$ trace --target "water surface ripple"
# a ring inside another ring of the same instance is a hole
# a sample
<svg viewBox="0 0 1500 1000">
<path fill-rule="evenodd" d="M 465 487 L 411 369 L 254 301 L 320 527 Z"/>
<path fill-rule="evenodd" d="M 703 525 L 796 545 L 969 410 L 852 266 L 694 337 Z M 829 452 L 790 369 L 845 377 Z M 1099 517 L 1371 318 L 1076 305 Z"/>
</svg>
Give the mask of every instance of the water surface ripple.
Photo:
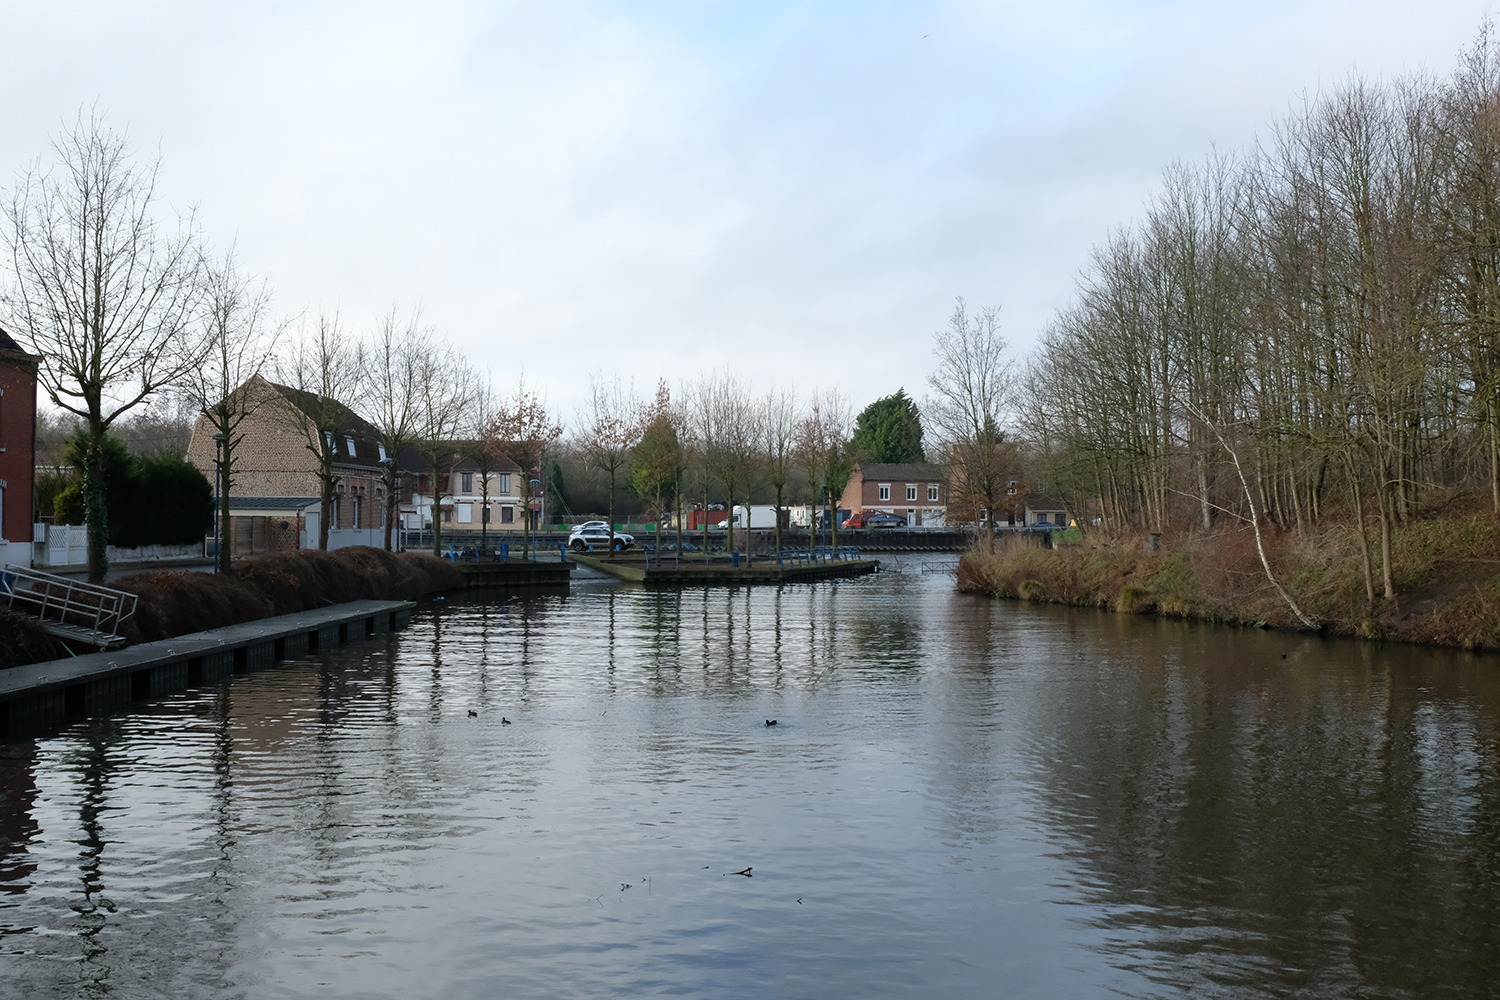
<svg viewBox="0 0 1500 1000">
<path fill-rule="evenodd" d="M 774 589 L 660 592 L 612 583 L 578 583 L 570 595 L 435 602 L 407 630 L 37 740 L 0 745 L 0 995 L 23 997 L 877 997 L 1494 996 L 1500 976 L 1500 677 L 1494 659 L 993 602 L 953 594 L 950 576 L 886 573 L 867 579 Z"/>
</svg>

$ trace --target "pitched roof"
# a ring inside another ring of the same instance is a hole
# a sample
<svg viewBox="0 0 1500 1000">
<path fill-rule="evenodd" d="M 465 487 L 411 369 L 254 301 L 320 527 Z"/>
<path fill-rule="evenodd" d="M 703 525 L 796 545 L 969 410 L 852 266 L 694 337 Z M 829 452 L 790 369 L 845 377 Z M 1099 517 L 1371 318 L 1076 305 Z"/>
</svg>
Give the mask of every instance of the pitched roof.
<svg viewBox="0 0 1500 1000">
<path fill-rule="evenodd" d="M 377 429 L 345 403 L 333 401 L 347 413 L 347 418 L 338 422 L 343 425 L 338 432 L 334 444 L 335 464 L 378 468 L 380 461 L 379 441 L 380 435 Z M 270 386 L 286 399 L 289 403 L 313 421 L 317 422 L 322 405 L 321 397 L 314 393 L 266 380 L 266 384 Z M 348 455 L 348 447 L 343 437 L 350 437 L 354 443 L 354 455 Z"/>
<path fill-rule="evenodd" d="M 1028 492 L 1025 498 L 1025 506 L 1032 511 L 1067 511 L 1067 505 L 1059 499 L 1048 494 L 1033 492 Z"/>
<path fill-rule="evenodd" d="M 908 481 L 937 482 L 943 477 L 939 467 L 930 463 L 859 463 L 859 471 L 863 479 L 868 480 Z"/>
<path fill-rule="evenodd" d="M 0 327 L 0 350 L 11 351 L 21 351 L 22 349 L 18 343 L 5 331 L 3 327 Z"/>
</svg>

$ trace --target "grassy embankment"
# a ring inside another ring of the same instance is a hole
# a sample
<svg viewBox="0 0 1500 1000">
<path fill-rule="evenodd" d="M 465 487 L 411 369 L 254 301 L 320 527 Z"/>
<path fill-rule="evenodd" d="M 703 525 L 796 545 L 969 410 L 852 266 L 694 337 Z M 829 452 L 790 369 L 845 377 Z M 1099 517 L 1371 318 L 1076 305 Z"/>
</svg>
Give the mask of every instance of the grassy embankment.
<svg viewBox="0 0 1500 1000">
<path fill-rule="evenodd" d="M 110 582 L 109 586 L 139 595 L 136 613 L 122 624 L 122 633 L 133 644 L 362 599 L 410 600 L 463 585 L 461 573 L 451 564 L 422 552 L 393 554 L 369 547 L 351 547 L 330 552 L 304 551 L 259 557 L 239 562 L 228 575 L 166 570 L 133 574 Z M 65 656 L 67 652 L 29 616 L 0 611 L 0 669 Z"/>
<path fill-rule="evenodd" d="M 1392 562 L 1396 599 L 1383 599 L 1378 535 L 1370 528 L 1371 555 L 1377 600 L 1367 600 L 1357 529 L 1352 521 L 1331 521 L 1305 532 L 1282 532 L 1263 526 L 1268 558 L 1278 578 L 1303 610 L 1333 634 L 1500 651 L 1500 524 L 1483 498 L 1456 494 L 1428 507 L 1420 516 L 1393 531 Z M 1304 628 L 1266 579 L 1249 525 L 1234 525 L 1212 530 L 1163 535 L 1160 552 L 1149 552 L 1145 536 L 1111 537 L 1069 531 L 1054 551 L 1018 539 L 997 543 L 993 552 L 974 550 L 962 557 L 958 572 L 959 590 L 1017 599 L 1289 629 Z"/>
</svg>

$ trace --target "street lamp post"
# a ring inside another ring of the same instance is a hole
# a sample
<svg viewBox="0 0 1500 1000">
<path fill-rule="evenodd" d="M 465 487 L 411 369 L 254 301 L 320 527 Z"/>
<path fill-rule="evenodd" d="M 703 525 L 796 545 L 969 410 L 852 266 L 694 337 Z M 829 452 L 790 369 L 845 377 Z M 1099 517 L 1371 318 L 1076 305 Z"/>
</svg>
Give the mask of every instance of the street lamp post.
<svg viewBox="0 0 1500 1000">
<path fill-rule="evenodd" d="M 214 530 L 214 572 L 219 572 L 223 566 L 221 530 L 222 513 L 221 506 L 221 483 L 223 478 L 221 465 L 224 436 L 222 432 L 216 432 L 214 436 L 216 453 L 215 458 Z M 227 536 L 227 525 L 223 525 L 223 534 Z"/>
</svg>

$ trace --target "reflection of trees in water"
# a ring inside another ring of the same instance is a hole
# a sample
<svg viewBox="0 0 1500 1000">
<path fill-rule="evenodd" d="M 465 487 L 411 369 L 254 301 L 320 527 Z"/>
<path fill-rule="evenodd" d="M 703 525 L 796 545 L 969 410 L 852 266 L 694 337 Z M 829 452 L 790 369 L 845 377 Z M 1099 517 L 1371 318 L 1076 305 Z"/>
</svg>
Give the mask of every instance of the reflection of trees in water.
<svg viewBox="0 0 1500 1000">
<path fill-rule="evenodd" d="M 110 801 L 116 791 L 117 763 L 110 751 L 117 724 L 111 719 L 85 729 L 69 763 L 79 796 L 77 807 L 77 865 L 81 894 L 71 905 L 74 911 L 79 964 L 72 987 L 76 996 L 103 996 L 113 992 L 110 982 L 111 962 L 106 958 L 109 948 L 104 932 L 109 922 L 109 910 L 113 908 L 104 895 L 106 887 L 104 856 L 108 845 L 104 817 L 115 805 Z"/>
<path fill-rule="evenodd" d="M 29 843 L 41 831 L 32 813 L 38 793 L 35 780 L 36 742 L 16 740 L 0 746 L 0 895 L 25 894 L 30 887 L 30 879 L 37 867 L 30 854 Z M 15 930 L 0 925 L 0 937 Z"/>
<path fill-rule="evenodd" d="M 1445 655 L 1101 617 L 1090 662 L 1075 671 L 1064 665 L 1057 684 L 1039 687 L 1032 719 L 1032 758 L 1044 788 L 1045 817 L 1067 844 L 1062 854 L 1077 866 L 1124 965 L 1141 964 L 1148 975 L 1173 984 L 1240 983 L 1272 992 L 1361 988 L 1426 995 L 1435 976 L 1464 990 L 1492 989 L 1495 927 L 1500 924 L 1500 700 L 1459 680 L 1479 672 L 1454 666 Z"/>
</svg>

